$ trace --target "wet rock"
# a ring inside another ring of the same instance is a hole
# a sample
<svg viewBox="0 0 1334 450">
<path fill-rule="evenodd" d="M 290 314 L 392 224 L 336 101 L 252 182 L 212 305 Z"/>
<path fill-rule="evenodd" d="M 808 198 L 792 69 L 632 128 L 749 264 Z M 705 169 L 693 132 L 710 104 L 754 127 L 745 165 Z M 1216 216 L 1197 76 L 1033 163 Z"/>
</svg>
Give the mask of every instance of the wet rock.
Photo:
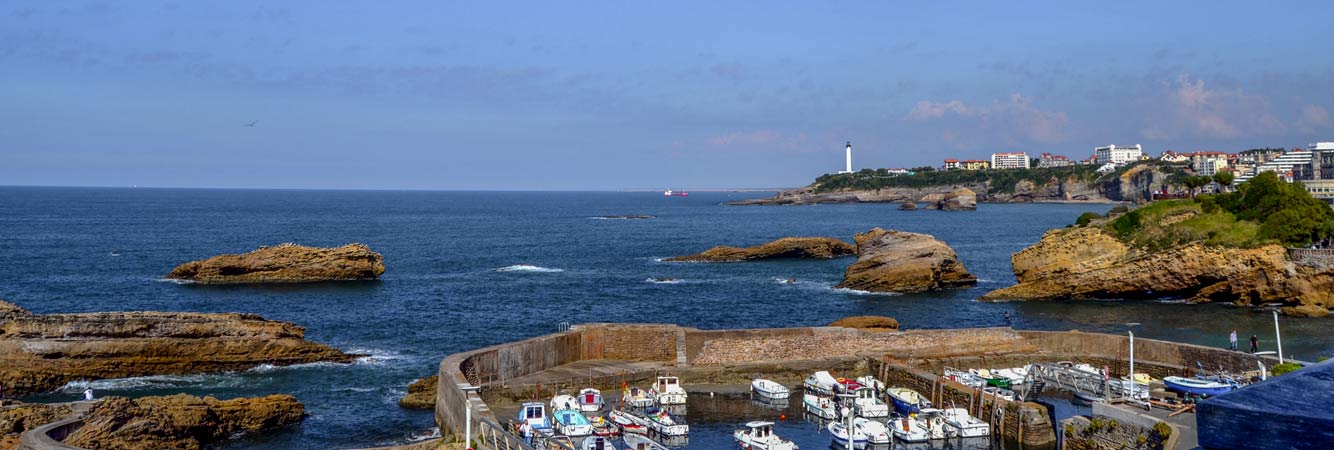
<svg viewBox="0 0 1334 450">
<path fill-rule="evenodd" d="M 5 403 L 0 405 L 0 449 L 9 449 L 16 448 L 19 437 L 22 433 L 37 427 L 62 419 L 70 413 L 71 409 L 65 405 L 58 405 L 31 403 L 17 403 L 11 404 Z"/>
<path fill-rule="evenodd" d="M 265 283 L 290 283 L 347 280 L 374 280 L 385 271 L 381 255 L 362 244 L 350 244 L 335 248 L 317 248 L 288 243 L 265 247 L 244 254 L 227 254 L 181 264 L 169 273 L 165 278 L 185 280 L 208 284 Z"/>
<path fill-rule="evenodd" d="M 414 409 L 433 409 L 435 405 L 436 396 L 438 385 L 438 376 L 430 376 L 415 381 L 408 386 L 408 392 L 399 402 L 399 407 Z"/>
<path fill-rule="evenodd" d="M 976 277 L 968 273 L 951 247 L 929 235 L 876 228 L 855 236 L 859 259 L 846 269 L 844 281 L 836 287 L 866 291 L 912 293 L 956 287 L 968 286 L 976 283 Z"/>
<path fill-rule="evenodd" d="M 832 322 L 828 326 L 835 327 L 852 328 L 861 329 L 869 331 L 897 331 L 901 328 L 899 323 L 895 318 L 880 316 L 850 316 Z"/>
<path fill-rule="evenodd" d="M 304 415 L 304 406 L 290 395 L 272 395 L 265 397 L 221 400 L 211 397 L 196 397 L 184 394 L 133 399 L 108 396 L 91 409 L 84 417 L 85 424 L 64 440 L 66 444 L 84 448 L 104 450 L 131 450 L 172 449 L 195 450 L 239 435 L 286 426 L 300 422 Z"/>
<path fill-rule="evenodd" d="M 1330 310 L 1323 306 L 1311 304 L 1300 305 L 1281 308 L 1281 312 L 1285 315 L 1295 317 L 1318 318 L 1330 315 Z"/>
<path fill-rule="evenodd" d="M 4 396 L 18 396 L 54 390 L 72 381 L 166 374 L 185 374 L 244 370 L 263 364 L 284 365 L 322 361 L 349 362 L 356 357 L 325 345 L 304 340 L 304 329 L 291 323 L 268 320 L 254 314 L 179 313 L 171 312 L 118 312 L 38 315 L 30 313 L 11 303 L 0 301 L 0 381 Z"/>
<path fill-rule="evenodd" d="M 939 200 L 932 199 L 934 203 L 928 204 L 927 209 L 933 209 L 945 211 L 969 211 L 976 210 L 977 196 L 975 192 L 967 188 L 961 187 L 953 190 L 946 194 L 940 196 Z"/>
<path fill-rule="evenodd" d="M 805 258 L 826 259 L 852 255 L 856 253 L 856 247 L 842 240 L 826 237 L 788 237 L 760 245 L 743 248 L 724 246 L 718 246 L 698 254 L 668 258 L 667 261 L 710 262 L 732 262 L 767 259 L 788 258 Z"/>
<path fill-rule="evenodd" d="M 913 211 L 918 209 L 917 203 L 913 202 L 904 202 L 899 205 L 898 209 L 906 211 Z"/>
</svg>

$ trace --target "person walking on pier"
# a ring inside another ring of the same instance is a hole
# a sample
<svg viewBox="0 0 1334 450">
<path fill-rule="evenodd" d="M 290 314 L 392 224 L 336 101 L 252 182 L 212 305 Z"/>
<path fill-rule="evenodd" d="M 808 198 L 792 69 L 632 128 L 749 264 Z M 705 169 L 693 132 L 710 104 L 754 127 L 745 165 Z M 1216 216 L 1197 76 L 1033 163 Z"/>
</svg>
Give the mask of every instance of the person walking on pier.
<svg viewBox="0 0 1334 450">
<path fill-rule="evenodd" d="M 1235 329 L 1231 331 L 1229 338 L 1230 346 L 1230 350 L 1234 351 L 1238 351 L 1238 344 L 1237 333 Z"/>
<path fill-rule="evenodd" d="M 1258 340 L 1257 336 L 1253 334 L 1250 338 L 1250 353 L 1255 354 L 1258 350 Z"/>
</svg>

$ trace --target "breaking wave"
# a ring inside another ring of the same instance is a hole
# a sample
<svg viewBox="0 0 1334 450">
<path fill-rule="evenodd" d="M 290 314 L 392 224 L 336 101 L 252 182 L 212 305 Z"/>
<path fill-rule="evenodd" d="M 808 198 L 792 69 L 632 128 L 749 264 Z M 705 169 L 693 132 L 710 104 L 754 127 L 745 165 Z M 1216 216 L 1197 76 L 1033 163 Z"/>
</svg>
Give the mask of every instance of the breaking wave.
<svg viewBox="0 0 1334 450">
<path fill-rule="evenodd" d="M 563 272 L 563 269 L 555 268 L 550 268 L 532 265 L 518 264 L 520 265 L 513 265 L 495 269 L 496 272 L 520 272 L 543 273 L 550 273 Z"/>
<path fill-rule="evenodd" d="M 684 281 L 680 279 L 670 279 L 652 278 L 648 278 L 644 280 L 649 283 L 658 284 L 679 284 Z"/>
<path fill-rule="evenodd" d="M 840 293 L 864 296 L 900 296 L 900 293 L 888 292 L 875 292 L 853 289 L 845 288 L 829 287 L 832 291 Z"/>
</svg>

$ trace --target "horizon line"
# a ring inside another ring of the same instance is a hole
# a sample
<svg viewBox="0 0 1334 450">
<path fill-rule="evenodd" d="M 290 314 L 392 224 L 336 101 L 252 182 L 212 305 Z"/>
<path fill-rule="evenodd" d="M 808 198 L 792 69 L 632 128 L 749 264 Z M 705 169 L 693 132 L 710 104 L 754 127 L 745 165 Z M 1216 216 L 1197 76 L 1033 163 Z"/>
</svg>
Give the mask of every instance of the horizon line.
<svg viewBox="0 0 1334 450">
<path fill-rule="evenodd" d="M 136 189 L 159 190 L 258 190 L 281 191 L 358 191 L 415 192 L 625 192 L 629 193 L 648 192 L 663 192 L 662 188 L 585 188 L 551 189 L 499 188 L 383 188 L 365 187 L 353 188 L 331 187 L 238 187 L 216 186 L 158 186 L 118 185 L 114 186 L 102 185 L 0 185 L 0 189 L 11 188 L 76 189 Z M 766 188 L 744 187 L 727 188 L 723 187 L 712 187 L 708 188 L 695 188 L 671 189 L 675 191 L 714 192 L 770 192 L 787 190 L 796 188 Z"/>
</svg>

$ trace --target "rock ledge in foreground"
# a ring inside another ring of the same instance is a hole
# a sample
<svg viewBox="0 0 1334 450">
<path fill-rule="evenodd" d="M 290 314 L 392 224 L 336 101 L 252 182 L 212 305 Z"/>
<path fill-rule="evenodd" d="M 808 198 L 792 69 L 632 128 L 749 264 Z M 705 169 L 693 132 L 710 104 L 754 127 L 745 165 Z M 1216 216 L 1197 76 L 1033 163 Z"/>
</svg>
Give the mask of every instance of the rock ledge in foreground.
<svg viewBox="0 0 1334 450">
<path fill-rule="evenodd" d="M 157 449 L 175 449 L 196 450 L 241 434 L 276 428 L 300 422 L 304 415 L 304 406 L 290 395 L 272 395 L 265 397 L 221 400 L 211 397 L 201 398 L 183 394 L 169 396 L 129 399 L 121 397 L 107 397 L 94 406 L 84 417 L 85 424 L 65 439 L 64 443 L 83 448 L 124 450 Z"/>
</svg>

